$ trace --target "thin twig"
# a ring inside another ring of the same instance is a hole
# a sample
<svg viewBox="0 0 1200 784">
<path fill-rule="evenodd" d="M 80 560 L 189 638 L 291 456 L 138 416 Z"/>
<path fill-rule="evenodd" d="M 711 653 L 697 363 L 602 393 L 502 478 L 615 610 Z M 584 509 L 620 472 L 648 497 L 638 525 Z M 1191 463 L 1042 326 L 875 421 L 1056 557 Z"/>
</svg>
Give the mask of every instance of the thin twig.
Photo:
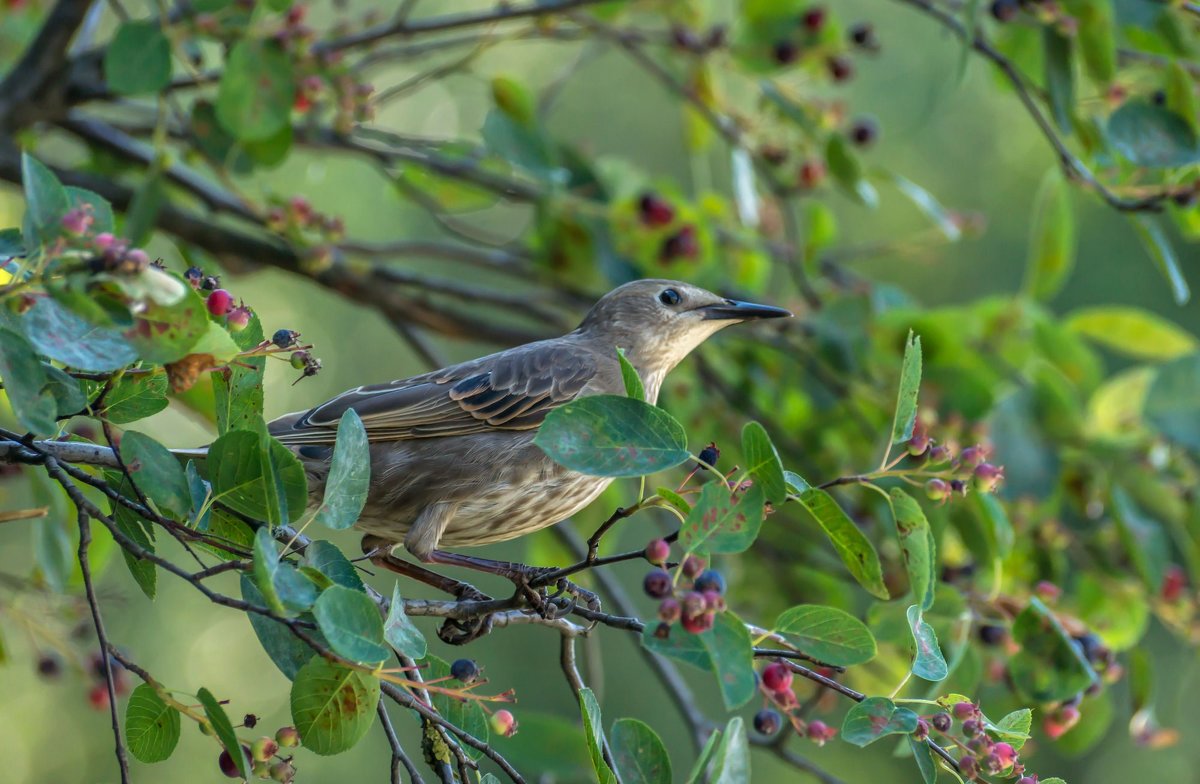
<svg viewBox="0 0 1200 784">
<path fill-rule="evenodd" d="M 424 784 L 424 780 L 412 761 L 404 751 L 395 732 L 391 719 L 383 702 L 379 702 L 377 707 L 380 723 L 386 735 L 392 753 L 391 770 L 391 784 L 401 784 L 401 767 L 408 772 L 410 784 Z"/>
</svg>

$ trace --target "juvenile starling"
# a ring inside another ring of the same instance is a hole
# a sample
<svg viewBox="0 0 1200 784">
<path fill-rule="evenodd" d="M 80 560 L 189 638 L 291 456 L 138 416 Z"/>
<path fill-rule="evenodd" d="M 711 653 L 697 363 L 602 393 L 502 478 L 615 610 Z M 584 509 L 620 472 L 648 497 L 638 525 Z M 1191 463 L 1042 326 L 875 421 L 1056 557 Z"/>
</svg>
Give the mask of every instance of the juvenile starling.
<svg viewBox="0 0 1200 784">
<path fill-rule="evenodd" d="M 367 533 L 363 550 L 385 553 L 400 543 L 421 562 L 465 566 L 521 579 L 519 566 L 445 552 L 442 547 L 468 547 L 509 540 L 558 523 L 586 507 L 612 480 L 580 474 L 556 464 L 533 441 L 537 428 L 552 409 L 584 395 L 625 393 L 617 351 L 619 346 L 642 379 L 647 401 L 655 402 L 665 375 L 704 340 L 727 325 L 745 320 L 791 316 L 785 309 L 730 300 L 686 283 L 667 280 L 641 280 L 622 285 L 597 301 L 577 329 L 563 336 L 519 346 L 492 355 L 403 380 L 354 388 L 308 411 L 289 414 L 270 423 L 270 433 L 296 452 L 304 465 L 313 499 L 320 500 L 341 415 L 353 407 L 365 426 L 371 449 L 371 489 L 357 526 Z M 437 578 L 426 570 L 390 558 L 382 565 L 429 582 Z"/>
</svg>

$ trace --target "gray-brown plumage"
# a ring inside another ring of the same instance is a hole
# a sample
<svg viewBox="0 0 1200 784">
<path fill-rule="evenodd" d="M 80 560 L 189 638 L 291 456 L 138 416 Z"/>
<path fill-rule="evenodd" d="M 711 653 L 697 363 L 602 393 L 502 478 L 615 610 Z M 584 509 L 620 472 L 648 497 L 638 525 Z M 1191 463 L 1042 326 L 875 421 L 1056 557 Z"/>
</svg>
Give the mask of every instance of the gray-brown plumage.
<svg viewBox="0 0 1200 784">
<path fill-rule="evenodd" d="M 648 400 L 655 401 L 665 375 L 701 342 L 723 327 L 741 320 L 790 316 L 786 310 L 729 300 L 684 282 L 642 279 L 619 287 L 598 301 L 575 331 L 561 337 L 529 344 L 411 378 L 352 389 L 310 410 L 287 415 L 270 423 L 270 433 L 297 452 L 308 472 L 312 494 L 320 498 L 340 417 L 350 407 L 360 415 L 371 443 L 371 491 L 357 527 L 389 543 L 400 543 L 421 561 L 472 565 L 467 558 L 439 551 L 444 547 L 474 546 L 511 539 L 554 524 L 574 514 L 596 498 L 612 480 L 582 475 L 557 465 L 532 443 L 536 430 L 549 411 L 580 396 L 625 393 L 616 348 L 621 347 L 643 380 Z"/>
</svg>

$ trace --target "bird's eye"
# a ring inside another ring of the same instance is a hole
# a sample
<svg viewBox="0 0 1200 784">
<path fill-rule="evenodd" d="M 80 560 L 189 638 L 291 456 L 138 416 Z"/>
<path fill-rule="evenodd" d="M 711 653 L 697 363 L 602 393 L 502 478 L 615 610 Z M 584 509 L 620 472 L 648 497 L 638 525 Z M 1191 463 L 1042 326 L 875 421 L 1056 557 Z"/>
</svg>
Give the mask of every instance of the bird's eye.
<svg viewBox="0 0 1200 784">
<path fill-rule="evenodd" d="M 669 288 L 662 291 L 659 296 L 659 299 L 664 305 L 671 306 L 677 305 L 681 302 L 682 296 L 674 289 Z"/>
</svg>

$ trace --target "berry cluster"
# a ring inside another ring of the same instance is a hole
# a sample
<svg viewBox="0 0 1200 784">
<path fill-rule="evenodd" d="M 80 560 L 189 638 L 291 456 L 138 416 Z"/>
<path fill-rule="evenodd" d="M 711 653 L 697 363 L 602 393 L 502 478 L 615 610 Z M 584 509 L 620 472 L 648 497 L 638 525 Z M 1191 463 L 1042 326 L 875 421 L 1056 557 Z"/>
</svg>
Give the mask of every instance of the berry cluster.
<svg viewBox="0 0 1200 784">
<path fill-rule="evenodd" d="M 768 737 L 775 735 L 782 726 L 783 715 L 785 715 L 797 734 L 810 740 L 818 746 L 822 746 L 837 735 L 837 730 L 818 720 L 805 721 L 800 715 L 800 705 L 793 688 L 793 672 L 784 661 L 776 661 L 766 665 L 759 675 L 759 688 L 768 704 L 754 716 L 753 724 L 757 732 Z"/>
<path fill-rule="evenodd" d="M 930 437 L 929 430 L 933 424 L 931 416 L 917 419 L 912 437 L 905 443 L 905 452 L 889 468 L 907 459 L 907 465 L 895 473 L 908 478 L 925 477 L 924 488 L 929 500 L 944 502 L 955 496 L 964 496 L 971 488 L 984 493 L 992 493 L 1004 479 L 1004 469 L 987 461 L 991 447 L 979 443 L 957 451 L 958 434 L 953 427 L 946 428 L 944 444 Z"/>
<path fill-rule="evenodd" d="M 104 658 L 98 653 L 93 653 L 88 659 L 86 671 L 90 681 L 87 697 L 89 705 L 97 711 L 108 711 L 110 702 L 106 679 Z M 129 674 L 121 663 L 115 657 L 109 657 L 108 665 L 111 670 L 115 695 L 119 697 L 125 696 L 132 690 Z M 53 654 L 41 656 L 37 664 L 39 673 L 46 677 L 53 677 L 60 671 L 61 665 Z"/>
<path fill-rule="evenodd" d="M 653 191 L 645 191 L 636 200 L 637 215 L 642 226 L 663 235 L 658 248 L 657 259 L 666 265 L 679 260 L 697 260 L 701 251 L 696 224 L 681 220 L 675 207 L 662 195 Z"/>
<path fill-rule="evenodd" d="M 252 766 L 252 774 L 255 778 L 288 784 L 294 781 L 296 771 L 291 756 L 280 756 L 281 748 L 293 748 L 299 745 L 300 739 L 298 731 L 293 726 L 286 726 L 279 729 L 274 736 L 263 736 L 248 744 L 241 744 L 242 751 L 250 761 Z M 227 750 L 223 750 L 218 759 L 218 765 L 222 773 L 229 778 L 241 778 L 237 764 Z M 249 713 L 243 726 L 253 729 L 258 719 Z"/>
<path fill-rule="evenodd" d="M 697 55 L 703 55 L 725 47 L 728 37 L 728 28 L 724 25 L 715 25 L 703 31 L 698 31 L 679 23 L 671 29 L 671 40 L 673 45 L 677 50 Z"/>
<path fill-rule="evenodd" d="M 958 762 L 960 772 L 965 781 L 979 781 L 983 775 L 1002 775 L 1008 777 L 1018 777 L 1018 784 L 1036 784 L 1037 776 L 1027 776 L 1017 750 L 1011 743 L 999 740 L 1000 733 L 993 731 L 996 737 L 989 734 L 988 723 L 976 703 L 962 700 L 949 705 L 948 710 L 921 717 L 913 737 L 919 740 L 927 739 L 936 734 L 940 743 L 958 747 L 962 752 Z"/>
<path fill-rule="evenodd" d="M 726 583 L 721 573 L 708 567 L 705 560 L 695 555 L 688 555 L 679 567 L 678 581 L 664 568 L 669 557 L 670 545 L 665 539 L 656 539 L 647 544 L 645 558 L 656 566 L 643 579 L 643 588 L 648 596 L 660 600 L 658 615 L 660 622 L 655 630 L 655 635 L 664 639 L 670 636 L 672 625 L 678 622 L 687 633 L 699 634 L 712 628 L 716 614 L 725 610 Z"/>
<path fill-rule="evenodd" d="M 337 242 L 344 236 L 345 230 L 344 223 L 340 217 L 324 214 L 314 209 L 308 200 L 301 196 L 294 196 L 287 200 L 274 200 L 266 216 L 266 223 L 268 228 L 295 240 L 310 244 L 317 242 Z"/>
</svg>

